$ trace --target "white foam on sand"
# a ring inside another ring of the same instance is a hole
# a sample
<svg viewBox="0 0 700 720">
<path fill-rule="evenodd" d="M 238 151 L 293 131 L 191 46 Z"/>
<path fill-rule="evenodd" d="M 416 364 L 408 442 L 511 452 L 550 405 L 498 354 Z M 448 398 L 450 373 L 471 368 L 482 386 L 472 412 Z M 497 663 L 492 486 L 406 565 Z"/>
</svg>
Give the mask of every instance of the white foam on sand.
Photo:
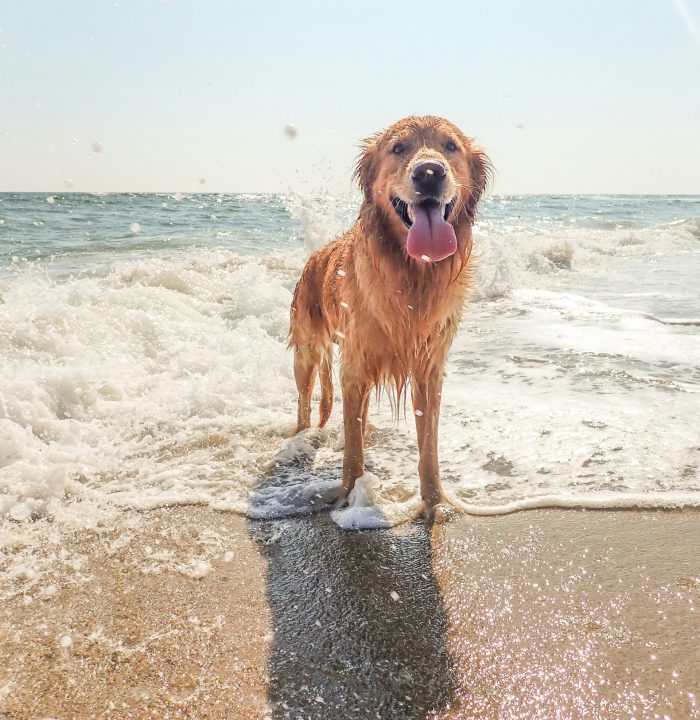
<svg viewBox="0 0 700 720">
<path fill-rule="evenodd" d="M 330 516 L 338 526 L 346 530 L 355 530 L 385 528 L 389 528 L 416 518 L 421 512 L 423 508 L 419 498 L 415 497 L 408 501 L 400 502 L 393 500 L 382 493 L 382 484 L 378 477 L 367 471 L 363 476 L 357 479 L 354 488 L 349 495 L 347 507 L 331 511 Z"/>
</svg>

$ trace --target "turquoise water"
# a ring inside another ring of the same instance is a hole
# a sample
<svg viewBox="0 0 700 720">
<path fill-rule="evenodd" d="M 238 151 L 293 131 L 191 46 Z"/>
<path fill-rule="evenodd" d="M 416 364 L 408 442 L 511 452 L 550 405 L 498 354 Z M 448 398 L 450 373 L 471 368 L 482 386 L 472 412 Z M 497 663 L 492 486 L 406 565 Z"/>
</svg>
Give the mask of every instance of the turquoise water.
<svg viewBox="0 0 700 720">
<path fill-rule="evenodd" d="M 14 258 L 24 261 L 45 261 L 76 270 L 87 268 L 92 264 L 108 262 L 113 258 L 139 252 L 160 253 L 193 246 L 220 247 L 251 254 L 260 248 L 290 248 L 299 232 L 298 225 L 286 210 L 284 198 L 271 195 L 193 195 L 175 199 L 169 195 L 147 194 L 112 194 L 108 195 L 74 194 L 6 194 L 0 196 L 0 261 L 4 264 L 12 263 Z M 140 224 L 137 233 L 130 228 L 135 223 Z"/>
<path fill-rule="evenodd" d="M 14 520 L 45 515 L 76 523 L 75 502 L 80 502 L 80 523 L 93 524 L 115 508 L 194 503 L 260 516 L 311 511 L 313 493 L 338 481 L 342 459 L 341 409 L 337 406 L 327 429 L 286 440 L 294 422 L 296 397 L 286 337 L 291 293 L 309 253 L 354 222 L 358 198 L 263 195 L 16 194 L 0 194 L 0 509 Z M 696 429 L 700 421 L 700 196 L 495 196 L 484 201 L 475 231 L 474 287 L 448 364 L 441 419 L 441 468 L 452 500 L 478 513 L 548 504 L 593 506 L 692 505 L 700 499 L 700 454 Z M 367 453 L 369 492 L 380 510 L 375 521 L 390 524 L 409 517 L 417 488 L 415 437 L 410 417 L 394 420 L 382 404 L 371 413 L 378 432 Z"/>
<path fill-rule="evenodd" d="M 132 193 L 101 195 L 74 193 L 63 194 L 0 193 L 0 262 L 7 265 L 14 258 L 25 260 L 60 260 L 77 268 L 124 254 L 145 251 L 156 253 L 194 246 L 218 247 L 254 255 L 261 250 L 292 249 L 302 240 L 303 229 L 293 198 L 277 195 L 234 195 L 212 194 L 182 195 Z M 489 232 L 521 231 L 535 234 L 565 228 L 609 229 L 646 228 L 700 218 L 700 196 L 499 196 L 487 199 L 481 207 L 480 226 Z M 349 224 L 358 204 L 348 199 L 343 219 Z M 133 223 L 138 223 L 141 229 L 136 234 L 129 229 Z"/>
</svg>

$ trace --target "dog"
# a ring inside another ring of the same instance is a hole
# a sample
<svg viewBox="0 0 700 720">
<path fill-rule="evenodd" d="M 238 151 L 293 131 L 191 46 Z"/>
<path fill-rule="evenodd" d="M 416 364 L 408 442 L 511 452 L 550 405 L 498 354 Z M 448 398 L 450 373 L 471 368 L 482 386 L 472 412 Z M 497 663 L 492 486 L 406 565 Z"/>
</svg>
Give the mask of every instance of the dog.
<svg viewBox="0 0 700 720">
<path fill-rule="evenodd" d="M 388 387 L 405 400 L 409 383 L 417 431 L 420 487 L 425 517 L 434 518 L 437 506 L 443 501 L 438 459 L 438 426 L 445 362 L 460 320 L 470 283 L 469 264 L 476 207 L 490 179 L 491 165 L 486 153 L 449 121 L 435 116 L 409 116 L 363 142 L 355 173 L 364 197 L 357 221 L 351 229 L 310 256 L 294 292 L 290 315 L 289 346 L 294 349 L 294 372 L 298 395 L 297 433 L 310 427 L 312 393 L 316 376 L 320 375 L 321 391 L 319 427 L 326 425 L 333 406 L 332 360 L 334 343 L 340 347 L 345 442 L 342 483 L 327 500 L 343 505 L 359 477 L 364 474 L 364 442 L 371 389 Z"/>
</svg>

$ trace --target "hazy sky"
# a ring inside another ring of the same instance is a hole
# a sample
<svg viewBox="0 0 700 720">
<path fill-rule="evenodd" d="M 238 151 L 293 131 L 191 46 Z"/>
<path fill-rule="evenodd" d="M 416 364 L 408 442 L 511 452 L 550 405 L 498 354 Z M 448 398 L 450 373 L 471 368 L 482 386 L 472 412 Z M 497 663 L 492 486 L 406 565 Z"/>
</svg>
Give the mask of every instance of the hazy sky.
<svg viewBox="0 0 700 720">
<path fill-rule="evenodd" d="M 0 190 L 60 190 L 70 180 L 75 190 L 345 191 L 359 139 L 408 114 L 440 114 L 450 119 L 485 147 L 496 166 L 495 193 L 578 192 L 700 193 L 700 0 L 466 0 L 383 2 L 376 0 L 274 2 L 259 0 L 3 0 L 0 12 Z M 290 122 L 298 128 L 298 136 L 290 141 L 282 130 Z"/>
</svg>

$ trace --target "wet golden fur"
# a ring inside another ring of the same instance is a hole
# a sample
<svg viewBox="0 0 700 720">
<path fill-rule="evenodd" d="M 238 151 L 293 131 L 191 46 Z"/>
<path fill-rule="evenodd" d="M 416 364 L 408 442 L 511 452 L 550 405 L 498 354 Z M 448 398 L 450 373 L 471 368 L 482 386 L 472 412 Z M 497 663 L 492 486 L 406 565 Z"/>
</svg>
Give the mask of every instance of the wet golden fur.
<svg viewBox="0 0 700 720">
<path fill-rule="evenodd" d="M 364 198 L 357 221 L 351 230 L 332 241 L 311 256 L 296 287 L 291 309 L 290 345 L 295 350 L 295 375 L 299 396 L 297 432 L 310 426 L 311 396 L 317 372 L 321 380 L 320 427 L 327 422 L 333 405 L 332 362 L 334 341 L 340 346 L 345 440 L 343 480 L 336 496 L 344 500 L 364 470 L 364 439 L 370 390 L 389 382 L 399 395 L 410 385 L 418 437 L 421 492 L 429 515 L 442 499 L 437 452 L 437 433 L 444 364 L 460 319 L 470 281 L 469 266 L 472 244 L 472 229 L 477 203 L 488 181 L 490 165 L 484 153 L 456 127 L 442 118 L 411 116 L 363 142 L 356 173 Z M 457 238 L 457 253 L 439 263 L 418 262 L 408 257 L 405 247 L 408 231 L 391 204 L 392 196 L 405 197 L 411 190 L 411 167 L 425 159 L 445 162 L 449 181 L 455 188 L 457 202 L 449 218 Z M 404 149 L 401 155 L 391 151 L 399 141 Z"/>
</svg>

